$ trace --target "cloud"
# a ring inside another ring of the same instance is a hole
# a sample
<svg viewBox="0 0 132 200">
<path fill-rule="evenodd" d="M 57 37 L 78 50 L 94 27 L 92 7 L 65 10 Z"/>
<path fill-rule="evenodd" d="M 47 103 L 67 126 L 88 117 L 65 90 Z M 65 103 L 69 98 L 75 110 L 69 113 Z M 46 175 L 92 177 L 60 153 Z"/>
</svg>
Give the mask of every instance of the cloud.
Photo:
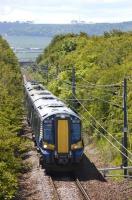
<svg viewBox="0 0 132 200">
<path fill-rule="evenodd" d="M 36 22 L 51 23 L 67 23 L 74 19 L 80 20 L 78 19 L 89 21 L 115 21 L 117 17 L 117 21 L 132 20 L 132 17 L 130 13 L 132 12 L 131 8 L 132 2 L 131 0 L 38 0 L 4 0 L 0 0 L 0 21 L 17 21 L 15 20 L 24 21 L 31 20 Z"/>
</svg>

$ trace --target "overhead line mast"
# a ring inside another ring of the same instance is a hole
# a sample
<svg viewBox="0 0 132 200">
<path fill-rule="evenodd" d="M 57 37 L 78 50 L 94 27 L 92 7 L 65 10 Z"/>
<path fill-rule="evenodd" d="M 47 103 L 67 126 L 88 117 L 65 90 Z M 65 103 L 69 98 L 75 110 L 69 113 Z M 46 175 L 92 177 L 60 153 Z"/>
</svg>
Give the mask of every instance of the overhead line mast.
<svg viewBox="0 0 132 200">
<path fill-rule="evenodd" d="M 126 149 L 122 149 L 123 153 L 127 156 L 123 156 L 122 159 L 124 167 L 127 167 L 128 165 L 128 161 L 127 157 L 128 155 L 127 151 L 128 141 L 127 134 L 128 130 L 127 115 L 127 80 L 128 79 L 124 78 L 123 85 L 123 104 L 124 118 L 124 122 L 123 137 L 123 145 L 125 148 Z M 127 176 L 127 169 L 124 169 L 124 176 Z"/>
<path fill-rule="evenodd" d="M 76 98 L 75 100 L 76 94 L 76 81 L 75 72 L 75 68 L 76 67 L 72 66 L 72 92 L 73 106 L 75 110 L 76 108 Z"/>
</svg>

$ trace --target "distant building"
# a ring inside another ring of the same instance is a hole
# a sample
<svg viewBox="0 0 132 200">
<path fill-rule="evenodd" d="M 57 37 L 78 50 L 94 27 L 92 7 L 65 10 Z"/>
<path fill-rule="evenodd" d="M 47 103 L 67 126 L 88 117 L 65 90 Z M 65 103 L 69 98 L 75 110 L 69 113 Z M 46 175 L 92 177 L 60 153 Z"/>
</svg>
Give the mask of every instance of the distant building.
<svg viewBox="0 0 132 200">
<path fill-rule="evenodd" d="M 79 24 L 86 24 L 86 22 L 84 21 L 79 21 Z"/>
<path fill-rule="evenodd" d="M 81 20 L 81 21 L 76 20 L 72 20 L 71 23 L 72 24 L 86 24 L 86 22 Z"/>
<path fill-rule="evenodd" d="M 72 19 L 71 24 L 77 24 L 79 22 L 77 20 L 73 20 Z"/>
<path fill-rule="evenodd" d="M 31 24 L 35 23 L 32 21 L 26 21 L 26 23 Z"/>
</svg>

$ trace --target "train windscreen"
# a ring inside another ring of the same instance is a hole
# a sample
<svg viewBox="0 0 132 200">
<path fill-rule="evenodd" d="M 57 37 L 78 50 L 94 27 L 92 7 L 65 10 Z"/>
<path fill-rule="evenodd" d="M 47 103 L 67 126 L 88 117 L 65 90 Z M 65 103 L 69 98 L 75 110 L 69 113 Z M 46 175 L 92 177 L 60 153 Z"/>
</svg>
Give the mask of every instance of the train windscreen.
<svg viewBox="0 0 132 200">
<path fill-rule="evenodd" d="M 44 141 L 45 141 L 51 144 L 54 144 L 54 126 L 52 120 L 48 120 L 44 121 L 44 136 L 43 137 Z"/>
<path fill-rule="evenodd" d="M 71 136 L 72 140 L 72 143 L 75 143 L 81 139 L 81 127 L 80 123 L 72 123 L 72 127 L 71 125 L 72 131 L 70 132 L 72 132 Z"/>
</svg>

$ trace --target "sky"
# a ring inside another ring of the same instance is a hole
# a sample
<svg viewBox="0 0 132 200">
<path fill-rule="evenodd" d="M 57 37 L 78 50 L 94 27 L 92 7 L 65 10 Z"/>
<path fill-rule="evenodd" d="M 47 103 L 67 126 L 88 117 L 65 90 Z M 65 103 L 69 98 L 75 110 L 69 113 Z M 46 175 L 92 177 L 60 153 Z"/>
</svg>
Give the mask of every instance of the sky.
<svg viewBox="0 0 132 200">
<path fill-rule="evenodd" d="M 0 21 L 32 21 L 35 23 L 51 23 L 55 24 L 60 23 L 58 24 L 65 23 L 63 24 L 69 23 L 73 20 L 84 21 L 88 23 L 107 22 L 113 22 L 132 21 L 132 0 L 0 0 Z"/>
</svg>

